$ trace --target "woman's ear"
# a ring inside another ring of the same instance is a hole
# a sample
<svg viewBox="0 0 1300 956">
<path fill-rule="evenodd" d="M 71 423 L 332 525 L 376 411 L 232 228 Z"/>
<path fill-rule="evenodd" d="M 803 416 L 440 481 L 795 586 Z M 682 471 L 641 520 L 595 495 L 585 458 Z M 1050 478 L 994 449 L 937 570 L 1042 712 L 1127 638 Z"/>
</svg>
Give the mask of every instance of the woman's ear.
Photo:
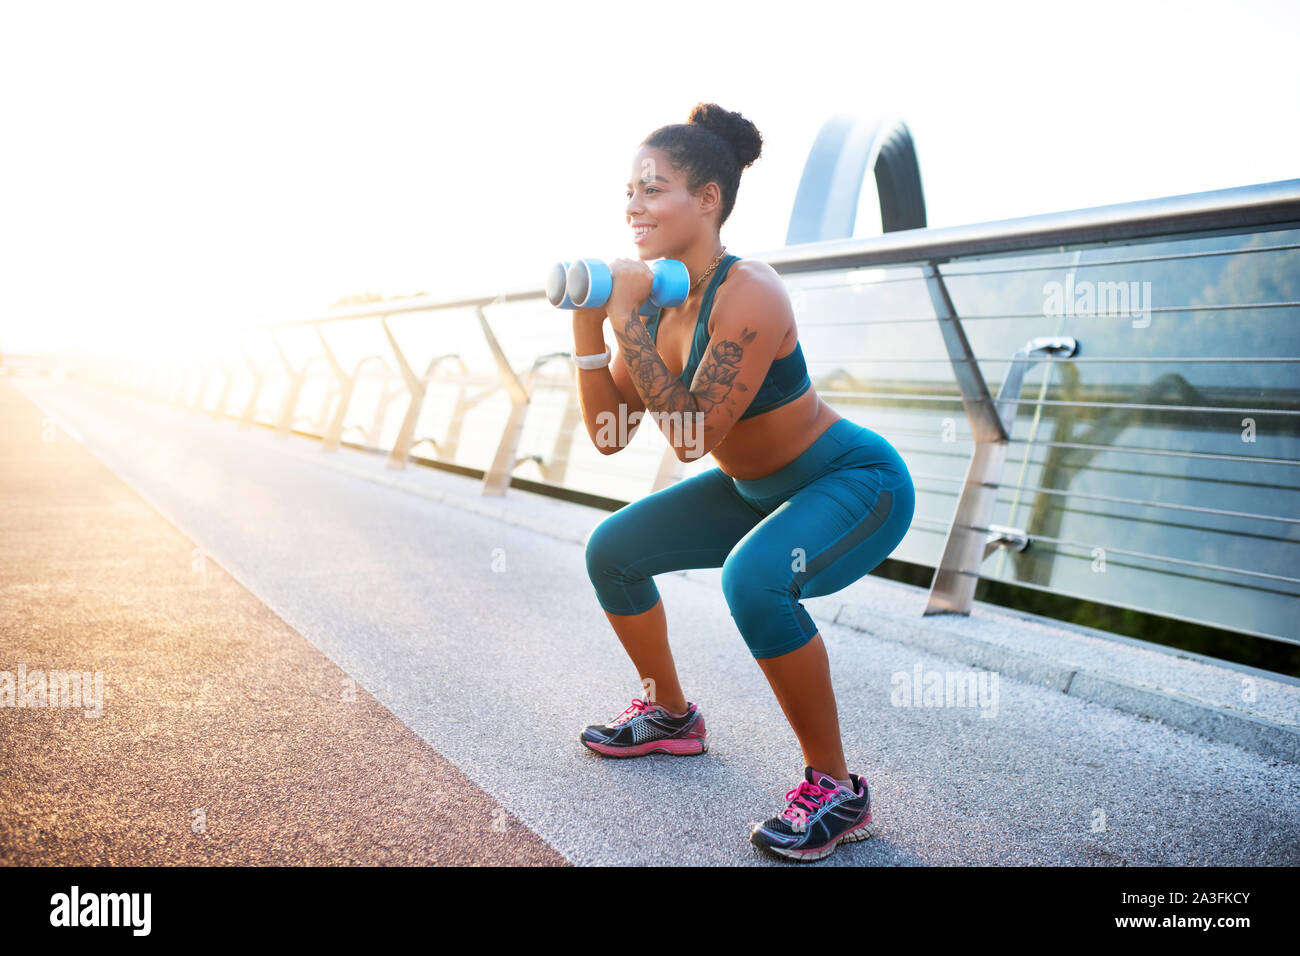
<svg viewBox="0 0 1300 956">
<path fill-rule="evenodd" d="M 721 196 L 720 189 L 715 182 L 709 182 L 704 185 L 697 197 L 701 213 L 706 215 L 721 207 Z"/>
</svg>

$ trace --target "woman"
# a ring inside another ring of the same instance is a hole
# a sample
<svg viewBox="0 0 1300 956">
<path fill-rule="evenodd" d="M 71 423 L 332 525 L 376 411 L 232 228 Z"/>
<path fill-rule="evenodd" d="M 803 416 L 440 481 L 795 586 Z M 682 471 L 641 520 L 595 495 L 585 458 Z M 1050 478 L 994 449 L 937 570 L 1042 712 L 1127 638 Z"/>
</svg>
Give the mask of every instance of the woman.
<svg viewBox="0 0 1300 956">
<path fill-rule="evenodd" d="M 871 571 L 898 545 L 912 522 L 913 484 L 901 457 L 882 437 L 839 416 L 810 385 L 789 297 L 778 274 L 765 263 L 727 255 L 718 233 L 733 209 L 741 172 L 761 154 L 762 139 L 751 122 L 714 104 L 698 104 L 686 123 L 661 127 L 644 140 L 634 158 L 625 208 L 640 258 L 613 261 L 614 290 L 604 308 L 574 311 L 575 357 L 583 417 L 593 441 L 605 455 L 624 448 L 645 417 L 653 417 L 683 462 L 711 453 L 718 466 L 630 504 L 606 518 L 587 539 L 586 560 L 597 598 L 648 690 L 613 721 L 585 728 L 580 740 L 603 756 L 705 753 L 708 736 L 700 710 L 682 692 L 669 646 L 664 609 L 651 576 L 676 569 L 722 567 L 722 589 L 736 625 L 776 696 L 804 751 L 804 780 L 786 794 L 787 807 L 750 833 L 753 844 L 792 859 L 819 859 L 841 843 L 870 836 L 870 798 L 866 781 L 846 768 L 825 645 L 799 599 L 834 593 Z M 691 274 L 691 291 L 686 301 L 644 320 L 637 312 L 649 295 L 653 275 L 645 260 L 679 259 Z M 602 334 L 608 316 L 618 341 L 620 358 L 612 362 Z"/>
</svg>

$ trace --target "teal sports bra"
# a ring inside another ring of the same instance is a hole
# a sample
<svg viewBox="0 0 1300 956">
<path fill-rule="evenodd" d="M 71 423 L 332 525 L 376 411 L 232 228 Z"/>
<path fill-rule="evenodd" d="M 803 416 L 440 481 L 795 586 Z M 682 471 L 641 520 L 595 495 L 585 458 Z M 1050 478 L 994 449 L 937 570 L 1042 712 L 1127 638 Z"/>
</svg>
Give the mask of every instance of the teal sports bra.
<svg viewBox="0 0 1300 956">
<path fill-rule="evenodd" d="M 757 393 L 740 420 L 750 418 L 789 403 L 806 392 L 812 385 L 807 369 L 800 342 L 796 342 L 796 349 L 786 357 L 774 360 Z M 700 308 L 689 357 L 679 379 L 688 390 L 709 342 L 708 321 L 716 289 L 730 268 L 741 257 L 730 255 L 725 257 L 706 290 Z M 652 341 L 656 340 L 662 313 L 660 308 L 646 323 Z"/>
</svg>

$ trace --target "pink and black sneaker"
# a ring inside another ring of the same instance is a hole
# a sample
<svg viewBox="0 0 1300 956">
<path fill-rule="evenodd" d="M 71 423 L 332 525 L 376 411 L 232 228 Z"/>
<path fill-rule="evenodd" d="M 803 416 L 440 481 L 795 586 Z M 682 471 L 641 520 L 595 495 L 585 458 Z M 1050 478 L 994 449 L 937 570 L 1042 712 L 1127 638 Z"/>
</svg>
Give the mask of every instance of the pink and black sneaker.
<svg viewBox="0 0 1300 956">
<path fill-rule="evenodd" d="M 855 791 L 844 790 L 831 776 L 806 767 L 804 781 L 784 795 L 789 805 L 778 815 L 752 828 L 750 842 L 761 849 L 793 860 L 810 861 L 824 858 L 832 853 L 841 842 L 852 842 L 866 839 L 873 835 L 869 788 L 865 780 L 855 774 L 849 773 Z"/>
<path fill-rule="evenodd" d="M 695 704 L 689 703 L 686 714 L 676 718 L 660 705 L 633 698 L 631 705 L 609 723 L 588 726 L 581 732 L 580 739 L 584 745 L 602 755 L 616 757 L 633 757 L 658 752 L 680 755 L 701 754 L 708 750 L 707 732 L 701 713 Z"/>
</svg>

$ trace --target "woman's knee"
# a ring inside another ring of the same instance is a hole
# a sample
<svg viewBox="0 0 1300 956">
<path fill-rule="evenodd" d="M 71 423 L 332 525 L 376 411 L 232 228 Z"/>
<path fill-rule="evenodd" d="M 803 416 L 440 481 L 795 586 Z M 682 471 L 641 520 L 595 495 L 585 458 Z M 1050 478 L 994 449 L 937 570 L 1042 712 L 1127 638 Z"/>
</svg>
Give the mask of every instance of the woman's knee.
<svg viewBox="0 0 1300 956">
<path fill-rule="evenodd" d="M 738 549 L 723 564 L 721 584 L 732 618 L 755 659 L 779 656 L 797 649 L 809 641 L 817 630 L 807 612 L 799 603 L 799 576 L 792 563 L 780 556 Z"/>
<path fill-rule="evenodd" d="M 600 604 L 608 612 L 620 615 L 635 615 L 651 608 L 658 602 L 659 595 L 652 578 L 635 570 L 633 566 L 641 555 L 630 545 L 627 524 L 619 519 L 617 511 L 598 525 L 588 534 L 585 544 L 585 555 L 588 574 Z"/>
<path fill-rule="evenodd" d="M 624 564 L 630 556 L 627 546 L 627 536 L 624 526 L 625 522 L 619 518 L 619 512 L 615 512 L 597 525 L 588 535 L 585 542 L 585 558 L 589 574 L 595 579 L 599 575 Z"/>
<path fill-rule="evenodd" d="M 756 578 L 761 573 L 757 562 L 742 548 L 737 548 L 731 552 L 722 565 L 720 583 L 725 599 L 734 612 L 737 607 L 742 607 L 748 599 L 752 599 Z"/>
</svg>

